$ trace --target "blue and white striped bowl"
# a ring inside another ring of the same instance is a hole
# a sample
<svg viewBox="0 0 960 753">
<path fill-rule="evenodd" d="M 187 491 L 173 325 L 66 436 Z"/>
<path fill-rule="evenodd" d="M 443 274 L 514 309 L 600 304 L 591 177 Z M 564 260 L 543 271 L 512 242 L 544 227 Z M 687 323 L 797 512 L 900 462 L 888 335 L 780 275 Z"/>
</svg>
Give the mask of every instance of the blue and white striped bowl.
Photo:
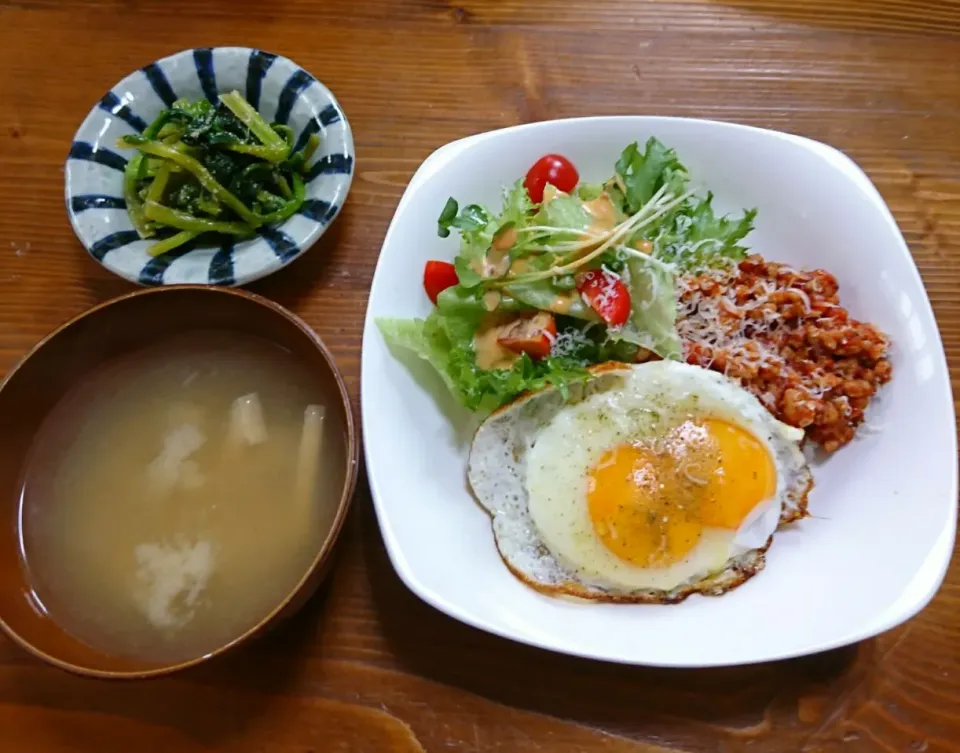
<svg viewBox="0 0 960 753">
<path fill-rule="evenodd" d="M 78 129 L 66 163 L 66 198 L 69 217 L 77 235 L 94 259 L 119 276 L 143 285 L 180 284 L 242 285 L 273 273 L 304 253 L 322 234 L 338 214 L 349 192 L 355 160 L 352 133 L 343 111 L 332 93 L 307 72 L 284 57 L 248 48 L 228 47 L 186 50 L 146 66 L 123 79 L 100 100 Z M 121 135 L 142 132 L 151 121 L 177 98 L 217 100 L 218 94 L 236 89 L 270 122 L 285 123 L 295 131 L 298 148 L 314 133 L 320 134 L 321 144 L 310 164 L 307 179 L 307 200 L 300 211 L 281 225 L 262 229 L 256 238 L 235 243 L 227 239 L 219 248 L 187 244 L 155 259 L 146 253 L 153 240 L 140 240 L 126 212 L 122 186 L 124 165 L 133 153 L 119 151 L 114 144 Z"/>
</svg>

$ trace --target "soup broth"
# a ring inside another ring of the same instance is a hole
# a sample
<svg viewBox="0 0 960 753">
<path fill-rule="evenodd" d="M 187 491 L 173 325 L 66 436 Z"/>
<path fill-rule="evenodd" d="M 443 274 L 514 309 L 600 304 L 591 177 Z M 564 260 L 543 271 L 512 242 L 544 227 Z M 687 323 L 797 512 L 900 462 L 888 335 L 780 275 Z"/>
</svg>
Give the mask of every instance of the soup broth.
<svg viewBox="0 0 960 753">
<path fill-rule="evenodd" d="M 78 383 L 51 411 L 38 432 L 25 469 L 19 520 L 22 558 L 37 600 L 59 625 L 83 642 L 108 653 L 164 662 L 199 657 L 238 637 L 269 614 L 305 575 L 331 527 L 345 476 L 344 429 L 310 373 L 286 350 L 257 338 L 219 331 L 180 336 L 115 360 Z"/>
</svg>

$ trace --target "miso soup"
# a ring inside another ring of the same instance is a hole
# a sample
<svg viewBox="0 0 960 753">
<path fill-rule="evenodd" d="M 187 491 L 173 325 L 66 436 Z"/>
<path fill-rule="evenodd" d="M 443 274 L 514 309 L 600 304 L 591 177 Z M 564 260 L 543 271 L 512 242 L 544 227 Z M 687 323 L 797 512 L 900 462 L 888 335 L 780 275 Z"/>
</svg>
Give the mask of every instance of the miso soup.
<svg viewBox="0 0 960 753">
<path fill-rule="evenodd" d="M 213 331 L 176 337 L 121 357 L 83 379 L 53 408 L 37 434 L 25 469 L 20 515 L 22 555 L 36 599 L 57 623 L 78 639 L 104 652 L 168 662 L 201 656 L 234 639 L 268 615 L 304 576 L 331 528 L 346 472 L 344 431 L 335 405 L 328 406 L 317 382 L 291 354 L 270 342 L 234 333 Z"/>
</svg>

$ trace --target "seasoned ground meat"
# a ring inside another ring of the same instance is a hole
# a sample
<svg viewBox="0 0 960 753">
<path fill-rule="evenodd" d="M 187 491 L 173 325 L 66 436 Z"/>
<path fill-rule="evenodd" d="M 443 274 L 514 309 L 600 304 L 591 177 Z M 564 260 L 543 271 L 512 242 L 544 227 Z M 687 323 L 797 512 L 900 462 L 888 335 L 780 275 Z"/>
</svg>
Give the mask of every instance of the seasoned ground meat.
<svg viewBox="0 0 960 753">
<path fill-rule="evenodd" d="M 839 303 L 837 279 L 823 270 L 806 272 L 751 256 L 731 271 L 686 278 L 681 281 L 681 303 L 678 324 L 688 362 L 725 373 L 758 396 L 781 421 L 806 430 L 808 437 L 830 453 L 852 440 L 872 396 L 891 378 L 891 365 L 887 357 L 888 339 L 872 325 L 852 319 Z"/>
</svg>

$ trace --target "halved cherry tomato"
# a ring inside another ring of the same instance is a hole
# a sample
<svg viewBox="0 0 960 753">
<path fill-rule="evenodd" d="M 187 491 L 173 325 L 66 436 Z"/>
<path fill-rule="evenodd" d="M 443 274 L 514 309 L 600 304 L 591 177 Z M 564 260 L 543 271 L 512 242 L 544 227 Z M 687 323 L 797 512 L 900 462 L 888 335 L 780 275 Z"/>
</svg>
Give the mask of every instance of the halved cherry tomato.
<svg viewBox="0 0 960 753">
<path fill-rule="evenodd" d="M 522 318 L 504 326 L 497 340 L 500 345 L 516 353 L 525 353 L 535 360 L 546 358 L 550 354 L 551 346 L 557 335 L 556 323 L 553 315 L 547 312 L 540 312 L 531 318 Z"/>
<path fill-rule="evenodd" d="M 629 291 L 624 283 L 615 275 L 604 270 L 590 270 L 577 278 L 577 289 L 581 296 L 608 325 L 619 326 L 625 323 L 630 316 L 631 308 L 631 301 Z"/>
<path fill-rule="evenodd" d="M 563 156 L 555 154 L 549 154 L 540 158 L 528 171 L 524 180 L 524 185 L 532 201 L 536 204 L 543 202 L 544 190 L 545 186 L 549 183 L 561 191 L 568 193 L 574 189 L 579 181 L 579 174 L 573 164 Z"/>
<path fill-rule="evenodd" d="M 438 296 L 443 290 L 458 284 L 459 279 L 453 264 L 447 262 L 431 260 L 426 263 L 424 270 L 423 282 L 426 293 L 432 302 L 436 305 Z"/>
</svg>

